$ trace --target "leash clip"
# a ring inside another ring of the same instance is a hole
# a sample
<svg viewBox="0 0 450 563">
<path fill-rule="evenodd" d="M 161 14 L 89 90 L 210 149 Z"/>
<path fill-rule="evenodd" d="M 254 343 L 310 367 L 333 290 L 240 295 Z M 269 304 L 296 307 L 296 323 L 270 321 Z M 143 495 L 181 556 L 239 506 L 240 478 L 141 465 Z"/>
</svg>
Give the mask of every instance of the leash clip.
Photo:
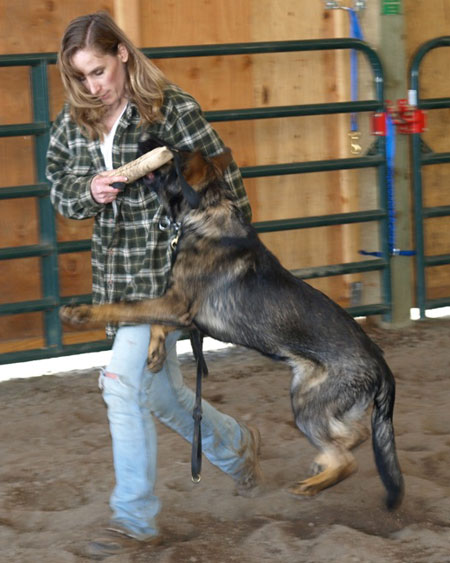
<svg viewBox="0 0 450 563">
<path fill-rule="evenodd" d="M 176 249 L 180 235 L 180 233 L 178 232 L 175 237 L 171 240 L 170 245 L 171 249 L 174 250 Z"/>
<path fill-rule="evenodd" d="M 172 223 L 173 226 L 175 231 L 175 235 L 173 239 L 171 240 L 170 244 L 171 250 L 175 250 L 178 244 L 181 232 L 181 225 L 178 221 L 177 223 Z"/>
</svg>

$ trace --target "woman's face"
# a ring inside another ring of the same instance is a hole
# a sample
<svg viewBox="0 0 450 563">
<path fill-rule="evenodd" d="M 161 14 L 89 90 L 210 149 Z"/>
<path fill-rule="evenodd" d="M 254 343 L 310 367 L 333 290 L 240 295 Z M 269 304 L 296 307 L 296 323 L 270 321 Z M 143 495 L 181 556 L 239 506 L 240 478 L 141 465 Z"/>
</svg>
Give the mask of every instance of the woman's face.
<svg viewBox="0 0 450 563">
<path fill-rule="evenodd" d="M 86 48 L 78 50 L 72 57 L 72 64 L 75 70 L 79 73 L 81 82 L 89 93 L 98 98 L 105 106 L 109 107 L 112 111 L 123 105 L 126 99 L 126 71 L 125 64 L 128 59 L 128 51 L 123 45 L 119 45 L 118 51 L 117 55 L 103 54 L 92 48 Z"/>
</svg>

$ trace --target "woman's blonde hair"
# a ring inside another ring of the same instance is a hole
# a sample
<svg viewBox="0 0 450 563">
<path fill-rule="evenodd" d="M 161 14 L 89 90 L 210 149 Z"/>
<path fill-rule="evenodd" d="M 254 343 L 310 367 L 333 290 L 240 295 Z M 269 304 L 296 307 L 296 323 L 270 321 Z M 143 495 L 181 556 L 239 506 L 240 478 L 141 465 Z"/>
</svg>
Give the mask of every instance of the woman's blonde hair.
<svg viewBox="0 0 450 563">
<path fill-rule="evenodd" d="M 163 100 L 165 87 L 168 81 L 162 72 L 138 49 L 134 45 L 106 12 L 99 12 L 94 14 L 85 15 L 72 20 L 64 33 L 58 57 L 58 63 L 63 83 L 70 107 L 71 115 L 74 120 L 85 132 L 91 139 L 102 137 L 103 131 L 102 120 L 106 110 L 105 106 L 95 97 L 88 92 L 79 79 L 79 73 L 73 68 L 72 59 L 79 49 L 92 48 L 102 54 L 118 55 L 119 44 L 125 46 L 128 52 L 128 59 L 126 63 L 127 79 L 127 97 L 137 105 L 141 118 L 141 123 L 152 123 L 161 118 L 160 110 Z"/>
</svg>

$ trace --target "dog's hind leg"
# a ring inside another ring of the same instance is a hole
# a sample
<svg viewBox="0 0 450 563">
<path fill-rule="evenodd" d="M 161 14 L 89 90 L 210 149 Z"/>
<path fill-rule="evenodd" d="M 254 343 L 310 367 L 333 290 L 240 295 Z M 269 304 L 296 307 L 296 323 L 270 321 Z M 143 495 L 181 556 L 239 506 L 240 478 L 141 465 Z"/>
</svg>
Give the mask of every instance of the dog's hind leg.
<svg viewBox="0 0 450 563">
<path fill-rule="evenodd" d="M 319 473 L 298 483 L 289 489 L 290 492 L 297 495 L 303 495 L 312 496 L 346 478 L 356 471 L 357 467 L 355 460 L 352 454 L 344 448 L 340 448 L 333 445 L 329 445 L 323 449 L 321 453 L 314 459 L 314 465 L 320 469 Z"/>
<path fill-rule="evenodd" d="M 332 486 L 348 477 L 357 470 L 357 465 L 354 457 L 350 450 L 367 437 L 368 433 L 362 424 L 353 421 L 346 424 L 333 418 L 329 419 L 325 416 L 324 420 L 318 422 L 314 425 L 308 424 L 308 432 L 307 436 L 310 440 L 320 451 L 313 461 L 312 467 L 315 474 L 311 477 L 301 481 L 291 488 L 290 492 L 295 494 L 312 496 L 324 489 Z M 297 422 L 302 429 L 306 428 L 303 421 L 300 425 L 297 416 Z"/>
<path fill-rule="evenodd" d="M 300 482 L 289 490 L 293 493 L 300 495 L 314 495 L 351 475 L 357 468 L 356 462 L 350 450 L 368 437 L 368 431 L 360 421 L 367 407 L 366 400 L 355 400 L 353 393 L 349 393 L 346 386 L 339 386 L 339 379 L 324 366 L 310 361 L 298 359 L 290 362 L 294 374 L 291 386 L 291 397 L 293 410 L 297 426 L 320 452 L 313 464 L 315 475 Z"/>
<path fill-rule="evenodd" d="M 341 438 L 342 444 L 346 449 L 350 450 L 355 448 L 365 441 L 369 437 L 370 433 L 369 429 L 362 422 L 358 421 L 353 421 L 352 426 L 347 426 L 348 431 L 346 435 Z"/>
</svg>

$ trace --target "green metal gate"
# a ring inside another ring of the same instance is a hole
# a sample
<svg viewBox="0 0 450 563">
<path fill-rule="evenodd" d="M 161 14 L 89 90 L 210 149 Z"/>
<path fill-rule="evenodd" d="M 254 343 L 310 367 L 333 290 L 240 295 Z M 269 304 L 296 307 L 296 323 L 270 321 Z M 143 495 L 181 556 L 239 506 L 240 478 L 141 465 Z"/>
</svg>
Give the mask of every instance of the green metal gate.
<svg viewBox="0 0 450 563">
<path fill-rule="evenodd" d="M 41 311 L 45 313 L 45 348 L 0 354 L 0 364 L 108 349 L 111 344 L 108 340 L 69 345 L 62 345 L 62 329 L 58 315 L 58 307 L 68 303 L 88 303 L 91 295 L 62 297 L 59 291 L 58 254 L 90 250 L 90 240 L 63 242 L 57 242 L 54 214 L 49 197 L 49 189 L 44 176 L 45 156 L 50 128 L 47 67 L 56 62 L 56 54 L 0 55 L 0 66 L 27 66 L 31 69 L 34 121 L 30 124 L 0 126 L 0 137 L 23 135 L 34 135 L 38 184 L 0 188 L 0 199 L 36 197 L 39 203 L 40 243 L 35 245 L 0 249 L 0 261 L 28 257 L 41 257 L 42 299 L 0 305 L 0 316 Z M 244 178 L 249 178 L 375 167 L 378 173 L 379 208 L 364 211 L 255 223 L 258 232 L 267 232 L 356 223 L 379 222 L 381 257 L 349 263 L 317 267 L 294 272 L 305 279 L 362 272 L 377 271 L 381 273 L 381 303 L 351 307 L 347 310 L 354 316 L 383 315 L 389 319 L 391 311 L 390 269 L 386 180 L 386 150 L 384 137 L 378 137 L 369 154 L 352 158 L 245 167 L 241 169 Z M 207 119 L 212 122 L 347 113 L 384 112 L 384 80 L 382 68 L 378 55 L 363 40 L 338 39 L 270 42 L 158 48 L 144 49 L 144 54 L 153 59 L 205 56 L 244 55 L 280 52 L 338 50 L 356 50 L 366 57 L 373 74 L 374 98 L 369 100 L 205 112 Z"/>
<path fill-rule="evenodd" d="M 424 146 L 420 133 L 413 133 L 412 138 L 412 156 L 416 246 L 416 297 L 421 319 L 425 318 L 425 309 L 431 309 L 450 305 L 450 296 L 437 299 L 427 299 L 426 268 L 450 264 L 450 254 L 427 256 L 425 254 L 424 223 L 427 218 L 450 216 L 450 205 L 434 207 L 424 207 L 423 200 L 422 166 L 450 163 L 450 152 L 438 153 L 429 150 L 423 151 Z M 430 40 L 419 47 L 412 60 L 410 70 L 410 94 L 419 109 L 425 110 L 450 108 L 450 97 L 443 98 L 421 99 L 420 94 L 420 83 L 419 78 L 420 66 L 426 54 L 437 48 L 450 46 L 450 36 L 444 36 Z"/>
</svg>

